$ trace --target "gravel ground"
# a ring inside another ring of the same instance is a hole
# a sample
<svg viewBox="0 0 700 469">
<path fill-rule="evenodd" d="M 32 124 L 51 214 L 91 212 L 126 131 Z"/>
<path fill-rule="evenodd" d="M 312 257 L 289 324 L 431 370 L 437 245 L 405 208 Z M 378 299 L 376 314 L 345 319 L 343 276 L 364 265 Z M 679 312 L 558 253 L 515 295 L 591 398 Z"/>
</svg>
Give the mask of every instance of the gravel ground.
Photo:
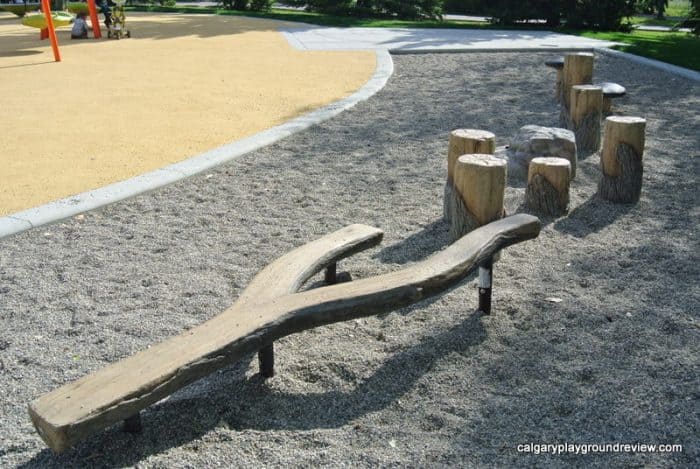
<svg viewBox="0 0 700 469">
<path fill-rule="evenodd" d="M 311 466 L 606 466 L 697 467 L 700 463 L 699 296 L 697 175 L 700 143 L 700 85 L 608 56 L 596 57 L 596 80 L 625 83 L 629 94 L 616 105 L 620 113 L 648 118 L 643 194 L 637 205 L 612 205 L 595 197 L 599 158 L 596 153 L 580 161 L 568 216 L 547 220 L 540 238 L 508 249 L 495 268 L 494 314 L 485 317 L 474 312 L 477 297 L 473 278 L 440 297 L 385 315 L 324 327 L 285 338 L 277 343 L 277 377 L 262 383 L 252 356 L 180 391 L 143 412 L 144 432 L 136 437 L 112 427 L 59 456 L 46 449 L 29 422 L 26 405 L 41 394 L 213 317 L 233 302 L 255 273 L 279 254 L 347 224 L 360 221 L 386 230 L 384 245 L 341 263 L 357 278 L 394 270 L 423 258 L 447 245 L 447 225 L 441 220 L 448 131 L 461 126 L 493 130 L 502 145 L 522 124 L 556 125 L 558 110 L 552 99 L 554 73 L 542 64 L 547 54 L 502 54 L 396 55 L 396 72 L 382 92 L 338 117 L 210 172 L 140 197 L 0 241 L 0 467 L 104 466 L 108 467 Z M 518 453 L 516 445 L 528 443 L 681 443 L 683 452 L 660 454 L 535 455 Z M 507 212 L 521 211 L 523 181 L 511 181 L 507 193 Z"/>
</svg>

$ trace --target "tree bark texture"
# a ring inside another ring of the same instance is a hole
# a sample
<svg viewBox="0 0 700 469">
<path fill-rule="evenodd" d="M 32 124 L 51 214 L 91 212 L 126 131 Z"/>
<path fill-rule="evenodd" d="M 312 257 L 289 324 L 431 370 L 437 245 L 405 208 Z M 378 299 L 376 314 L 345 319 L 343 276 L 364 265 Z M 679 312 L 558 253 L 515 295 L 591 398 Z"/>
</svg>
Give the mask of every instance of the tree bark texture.
<svg viewBox="0 0 700 469">
<path fill-rule="evenodd" d="M 503 210 L 504 196 L 507 172 L 507 161 L 489 154 L 468 154 L 459 157 L 455 166 L 454 183 L 454 190 L 455 198 L 449 215 L 450 225 L 450 238 L 454 240 L 458 239 L 475 228 L 499 219 L 503 217 Z"/>
<path fill-rule="evenodd" d="M 457 129 L 450 132 L 448 151 L 448 175 L 444 191 L 443 212 L 445 220 L 449 222 L 451 214 L 455 211 L 454 205 L 458 197 L 454 190 L 454 167 L 459 156 L 466 154 L 493 154 L 495 151 L 495 135 L 487 131 L 475 129 Z"/>
<path fill-rule="evenodd" d="M 570 97 L 571 106 L 569 110 L 569 115 L 566 122 L 567 128 L 574 132 L 578 151 L 583 154 L 589 154 L 597 151 L 600 147 L 601 138 L 602 98 L 602 90 L 600 87 L 591 85 L 576 85 L 571 88 Z"/>
<path fill-rule="evenodd" d="M 646 120 L 638 117 L 616 116 L 611 116 L 605 119 L 605 128 L 603 146 L 601 153 L 601 177 L 598 187 L 599 196 L 607 200 L 622 203 L 633 203 L 638 201 L 641 193 L 643 173 L 643 153 L 644 149 Z"/>
<path fill-rule="evenodd" d="M 529 208 L 544 215 L 555 216 L 566 212 L 569 204 L 569 187 L 571 176 L 571 166 L 568 160 L 561 158 L 534 158 L 529 166 L 528 181 L 526 192 L 526 203 Z"/>
<path fill-rule="evenodd" d="M 592 84 L 594 55 L 591 53 L 573 53 L 571 54 L 566 54 L 564 60 L 564 65 L 562 73 L 562 92 L 564 100 L 564 105 L 568 110 L 570 103 L 570 91 L 573 86 L 578 85 Z"/>
</svg>

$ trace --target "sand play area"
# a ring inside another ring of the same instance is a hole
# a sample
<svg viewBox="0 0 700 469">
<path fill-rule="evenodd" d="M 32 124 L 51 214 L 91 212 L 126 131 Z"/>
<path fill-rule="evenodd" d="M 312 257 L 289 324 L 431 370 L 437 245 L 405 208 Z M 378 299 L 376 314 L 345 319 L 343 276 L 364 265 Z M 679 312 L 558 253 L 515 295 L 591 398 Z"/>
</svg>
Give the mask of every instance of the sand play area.
<svg viewBox="0 0 700 469">
<path fill-rule="evenodd" d="M 122 40 L 102 40 L 71 41 L 69 27 L 57 30 L 63 61 L 54 64 L 49 41 L 39 41 L 39 30 L 22 26 L 16 16 L 2 12 L 0 16 L 0 120 L 4 127 L 0 157 L 0 215 L 5 215 L 147 172 L 256 133 L 344 97 L 359 89 L 375 72 L 375 55 L 372 51 L 348 52 L 297 51 L 276 31 L 281 26 L 302 27 L 297 24 L 257 19 L 204 15 L 127 14 L 133 38 Z"/>
</svg>

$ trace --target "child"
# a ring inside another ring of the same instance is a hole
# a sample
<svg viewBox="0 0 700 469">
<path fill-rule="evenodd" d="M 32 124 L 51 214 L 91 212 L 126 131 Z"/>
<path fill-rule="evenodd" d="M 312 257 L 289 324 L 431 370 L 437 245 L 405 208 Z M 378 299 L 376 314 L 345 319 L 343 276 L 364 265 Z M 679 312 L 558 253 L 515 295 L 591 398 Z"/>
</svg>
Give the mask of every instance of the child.
<svg viewBox="0 0 700 469">
<path fill-rule="evenodd" d="M 74 21 L 71 32 L 71 39 L 88 39 L 88 27 L 86 21 L 86 15 L 84 12 L 80 12 Z"/>
<path fill-rule="evenodd" d="M 107 0 L 96 0 L 96 6 L 100 7 L 100 11 L 104 16 L 105 24 L 108 29 L 111 27 L 112 21 L 112 17 L 110 5 L 111 4 L 113 5 L 114 3 Z"/>
</svg>

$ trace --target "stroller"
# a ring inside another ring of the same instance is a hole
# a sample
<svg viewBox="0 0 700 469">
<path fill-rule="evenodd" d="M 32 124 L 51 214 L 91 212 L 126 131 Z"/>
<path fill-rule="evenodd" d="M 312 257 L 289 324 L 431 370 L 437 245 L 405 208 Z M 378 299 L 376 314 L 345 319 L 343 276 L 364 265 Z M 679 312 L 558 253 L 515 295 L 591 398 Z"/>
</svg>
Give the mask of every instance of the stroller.
<svg viewBox="0 0 700 469">
<path fill-rule="evenodd" d="M 105 12 L 105 21 L 108 31 L 108 38 L 121 39 L 122 37 L 131 38 L 131 31 L 126 27 L 126 20 L 124 8 L 125 0 L 112 0 L 114 4 L 114 10 Z"/>
</svg>

